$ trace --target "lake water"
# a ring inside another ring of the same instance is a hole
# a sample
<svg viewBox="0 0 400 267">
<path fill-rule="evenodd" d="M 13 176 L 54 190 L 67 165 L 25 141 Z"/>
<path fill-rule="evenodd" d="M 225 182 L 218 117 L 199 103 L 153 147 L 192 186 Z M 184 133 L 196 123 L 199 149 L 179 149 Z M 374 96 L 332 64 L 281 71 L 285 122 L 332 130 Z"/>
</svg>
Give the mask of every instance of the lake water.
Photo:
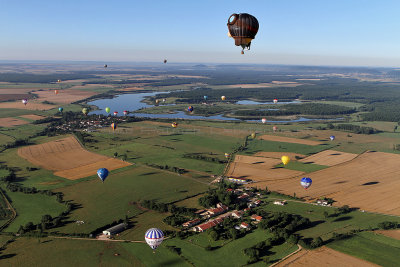
<svg viewBox="0 0 400 267">
<path fill-rule="evenodd" d="M 197 119 L 218 120 L 222 120 L 239 121 L 240 119 L 224 117 L 223 115 L 205 116 L 193 115 L 189 115 L 182 111 L 177 111 L 176 113 L 160 114 L 132 113 L 142 108 L 147 108 L 154 107 L 154 105 L 150 105 L 141 101 L 146 97 L 153 96 L 162 93 L 169 93 L 167 92 L 154 92 L 152 93 L 142 93 L 126 94 L 118 95 L 113 98 L 95 100 L 87 103 L 90 105 L 98 106 L 99 110 L 92 111 L 88 114 L 90 115 L 94 114 L 99 115 L 109 115 L 105 110 L 106 106 L 111 108 L 110 115 L 116 110 L 121 117 L 125 109 L 131 112 L 130 116 L 156 118 L 183 119 Z M 301 117 L 295 120 L 275 121 L 269 121 L 269 123 L 278 123 L 299 122 L 303 122 L 317 120 L 324 120 L 322 119 L 310 119 Z M 247 100 L 243 100 L 236 103 L 248 101 L 247 103 L 267 104 L 268 102 L 263 103 Z M 291 102 L 282 102 L 279 104 L 296 103 L 301 103 L 298 101 Z M 249 122 L 258 122 L 262 123 L 260 119 L 256 120 L 246 120 Z M 268 104 L 273 104 L 272 102 Z"/>
</svg>

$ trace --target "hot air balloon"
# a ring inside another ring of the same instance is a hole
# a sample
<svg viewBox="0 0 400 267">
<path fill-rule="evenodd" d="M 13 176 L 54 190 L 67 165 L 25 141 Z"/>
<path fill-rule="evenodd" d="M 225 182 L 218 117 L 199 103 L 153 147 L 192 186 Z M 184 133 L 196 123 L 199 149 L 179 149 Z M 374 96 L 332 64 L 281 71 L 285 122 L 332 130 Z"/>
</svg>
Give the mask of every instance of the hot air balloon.
<svg viewBox="0 0 400 267">
<path fill-rule="evenodd" d="M 284 165 L 287 165 L 290 161 L 290 157 L 288 156 L 283 156 L 282 155 L 281 160 Z"/>
<path fill-rule="evenodd" d="M 278 128 L 276 127 L 278 126 L 273 126 L 273 131 L 276 132 Z"/>
<path fill-rule="evenodd" d="M 264 125 L 267 121 L 267 119 L 266 118 L 262 118 L 261 120 Z"/>
<path fill-rule="evenodd" d="M 64 110 L 62 109 L 64 108 L 60 107 L 58 108 L 59 112 L 62 112 Z"/>
<path fill-rule="evenodd" d="M 156 104 L 159 104 L 159 100 L 157 98 L 155 101 Z"/>
<path fill-rule="evenodd" d="M 230 156 L 230 154 L 228 153 L 226 153 L 224 154 L 225 158 L 229 158 Z"/>
<path fill-rule="evenodd" d="M 58 90 L 54 90 L 54 93 L 57 95 L 59 91 Z"/>
<path fill-rule="evenodd" d="M 273 99 L 273 103 L 275 104 L 278 103 L 278 99 Z"/>
<path fill-rule="evenodd" d="M 126 110 L 123 111 L 124 116 L 126 116 L 128 113 L 128 111 Z"/>
<path fill-rule="evenodd" d="M 252 139 L 255 139 L 256 137 L 256 133 L 253 132 L 251 135 Z"/>
<path fill-rule="evenodd" d="M 89 110 L 88 108 L 83 108 L 82 111 L 83 114 L 86 115 L 88 114 Z"/>
<path fill-rule="evenodd" d="M 308 189 L 310 187 L 312 183 L 312 179 L 308 177 L 303 177 L 300 182 L 301 186 L 305 189 Z"/>
<path fill-rule="evenodd" d="M 62 80 L 58 79 L 57 82 L 60 83 L 61 81 Z"/>
<path fill-rule="evenodd" d="M 100 168 L 101 169 L 98 169 L 97 173 L 98 177 L 102 180 L 103 184 L 104 182 L 107 177 L 109 173 L 109 171 L 105 168 Z"/>
<path fill-rule="evenodd" d="M 25 106 L 28 102 L 28 100 L 27 99 L 23 99 L 22 102 Z"/>
<path fill-rule="evenodd" d="M 117 124 L 116 123 L 112 123 L 111 126 L 111 127 L 113 130 L 114 132 L 117 127 Z"/>
<path fill-rule="evenodd" d="M 178 125 L 178 123 L 176 122 L 174 122 L 170 125 L 174 128 L 176 128 Z"/>
<path fill-rule="evenodd" d="M 145 234 L 145 240 L 148 245 L 154 250 L 161 244 L 164 238 L 164 234 L 163 233 L 160 229 L 156 228 L 152 228 L 148 230 L 147 230 Z"/>
<path fill-rule="evenodd" d="M 192 112 L 193 110 L 193 106 L 189 106 L 188 108 L 188 112 Z"/>
<path fill-rule="evenodd" d="M 226 100 L 226 96 L 221 96 L 221 100 L 224 100 L 222 101 Z"/>
<path fill-rule="evenodd" d="M 331 141 L 335 140 L 335 136 L 331 135 L 330 138 Z"/>
<path fill-rule="evenodd" d="M 242 54 L 244 54 L 244 49 L 250 50 L 251 41 L 255 38 L 259 28 L 259 24 L 257 19 L 253 16 L 249 14 L 245 13 L 238 14 L 232 14 L 229 18 L 227 23 L 229 34 L 235 41 L 235 46 L 242 46 Z"/>
<path fill-rule="evenodd" d="M 204 100 L 207 100 L 208 98 L 209 97 L 205 95 L 203 96 Z"/>
<path fill-rule="evenodd" d="M 104 64 L 104 68 L 107 68 L 109 66 L 106 64 Z"/>
<path fill-rule="evenodd" d="M 167 62 L 167 60 L 165 58 L 163 62 L 164 62 L 165 65 Z"/>
<path fill-rule="evenodd" d="M 108 107 L 106 107 L 105 110 L 107 113 L 110 113 L 110 108 Z"/>
<path fill-rule="evenodd" d="M 113 116 L 115 116 L 119 115 L 118 114 L 117 110 L 116 112 L 115 110 L 113 114 L 115 115 Z"/>
<path fill-rule="evenodd" d="M 164 104 L 166 101 L 165 97 L 162 101 L 163 101 Z"/>
</svg>

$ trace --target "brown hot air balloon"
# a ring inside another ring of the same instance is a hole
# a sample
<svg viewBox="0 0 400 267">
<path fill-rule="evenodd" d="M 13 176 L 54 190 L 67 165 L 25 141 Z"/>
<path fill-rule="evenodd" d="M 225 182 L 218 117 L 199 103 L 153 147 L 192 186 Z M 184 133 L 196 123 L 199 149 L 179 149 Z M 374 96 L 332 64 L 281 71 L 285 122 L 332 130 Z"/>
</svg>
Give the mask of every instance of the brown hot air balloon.
<svg viewBox="0 0 400 267">
<path fill-rule="evenodd" d="M 229 17 L 227 27 L 228 25 L 229 34 L 235 41 L 235 46 L 242 46 L 242 55 L 244 49 L 250 50 L 251 41 L 255 38 L 259 28 L 259 24 L 257 19 L 253 16 L 249 14 L 245 13 L 238 14 L 233 14 Z"/>
</svg>

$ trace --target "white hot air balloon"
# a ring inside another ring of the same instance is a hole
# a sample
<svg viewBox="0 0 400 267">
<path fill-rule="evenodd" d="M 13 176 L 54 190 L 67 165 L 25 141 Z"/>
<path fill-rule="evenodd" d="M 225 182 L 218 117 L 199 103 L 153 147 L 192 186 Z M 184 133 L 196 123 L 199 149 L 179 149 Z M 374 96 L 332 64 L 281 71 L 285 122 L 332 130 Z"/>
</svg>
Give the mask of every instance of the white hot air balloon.
<svg viewBox="0 0 400 267">
<path fill-rule="evenodd" d="M 160 229 L 156 228 L 152 228 L 148 230 L 147 231 L 145 234 L 145 239 L 147 244 L 154 250 L 161 244 L 164 238 L 164 234 L 163 233 Z"/>
</svg>

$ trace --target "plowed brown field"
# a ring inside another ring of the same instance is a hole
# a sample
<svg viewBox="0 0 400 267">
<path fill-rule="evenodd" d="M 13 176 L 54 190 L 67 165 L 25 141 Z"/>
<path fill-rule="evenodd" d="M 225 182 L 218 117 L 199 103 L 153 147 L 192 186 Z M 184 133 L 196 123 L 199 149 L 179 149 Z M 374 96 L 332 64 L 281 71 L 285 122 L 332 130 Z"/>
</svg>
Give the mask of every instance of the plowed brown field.
<svg viewBox="0 0 400 267">
<path fill-rule="evenodd" d="M 29 100 L 27 105 L 22 104 L 21 101 L 11 102 L 4 102 L 0 103 L 0 108 L 11 109 L 17 109 L 36 110 L 48 110 L 56 107 L 55 105 L 43 104 L 39 102 L 36 100 Z"/>
<path fill-rule="evenodd" d="M 321 144 L 322 142 L 315 141 L 311 140 L 300 139 L 287 137 L 271 135 L 263 135 L 259 137 L 261 138 L 259 139 L 265 140 L 277 142 L 281 142 L 294 143 L 300 144 L 309 145 L 313 146 Z"/>
<path fill-rule="evenodd" d="M 21 115 L 17 117 L 19 117 L 26 118 L 32 120 L 39 120 L 44 118 L 46 117 L 38 115 L 32 114 L 28 114 L 30 115 Z"/>
<path fill-rule="evenodd" d="M 273 266 L 276 267 L 284 267 L 289 266 L 294 267 L 299 266 L 303 267 L 316 266 L 320 267 L 325 266 L 355 267 L 366 266 L 364 267 L 380 266 L 337 251 L 326 247 L 322 247 L 314 250 L 303 250 L 291 256 L 285 260 Z"/>
<path fill-rule="evenodd" d="M 393 230 L 379 230 L 374 232 L 376 232 L 383 235 L 393 238 L 400 240 L 400 229 L 397 229 Z"/>
<path fill-rule="evenodd" d="M 250 179 L 256 182 L 275 181 L 279 180 L 286 179 L 296 176 L 301 175 L 303 172 L 281 168 L 274 168 L 275 165 L 281 163 L 281 159 L 258 157 L 250 156 L 236 155 L 234 162 L 231 163 L 228 171 L 226 175 L 228 176 L 235 177 Z"/>
<path fill-rule="evenodd" d="M 54 103 L 70 104 L 70 103 L 85 99 L 92 96 L 97 94 L 95 92 L 78 90 L 66 89 L 61 89 L 63 90 L 58 90 L 58 95 L 57 93 L 56 95 L 54 90 L 35 91 L 33 93 L 39 96 L 39 100 L 42 101 L 48 101 Z"/>
<path fill-rule="evenodd" d="M 295 160 L 296 158 L 296 156 L 301 157 L 306 157 L 306 156 L 301 154 L 289 152 L 259 152 L 255 154 L 254 155 L 254 156 L 263 157 L 275 158 L 279 159 L 283 156 L 289 156 L 291 160 Z"/>
<path fill-rule="evenodd" d="M 32 163 L 46 169 L 53 170 L 55 175 L 73 180 L 96 174 L 98 169 L 104 167 L 110 170 L 112 170 L 131 165 L 130 163 L 117 159 L 116 159 L 90 152 L 84 149 L 74 137 L 65 138 L 49 142 L 42 144 L 29 146 L 18 149 L 18 155 Z"/>
<path fill-rule="evenodd" d="M 349 161 L 353 159 L 359 155 L 355 154 L 342 152 L 331 150 L 326 150 L 310 156 L 303 159 L 299 160 L 300 162 L 311 163 L 328 166 L 332 166 Z"/>
<path fill-rule="evenodd" d="M 255 185 L 261 188 L 267 186 L 272 190 L 288 194 L 292 194 L 295 192 L 297 196 L 309 199 L 313 199 L 324 196 L 333 198 L 336 202 L 336 206 L 348 205 L 351 207 L 357 207 L 363 210 L 387 214 L 400 215 L 400 194 L 397 193 L 400 188 L 400 155 L 381 152 L 374 152 L 370 151 L 362 154 L 350 161 L 332 167 L 307 174 L 313 181 L 312 185 L 308 190 L 304 190 L 299 184 L 300 176 L 283 180 L 277 182 L 271 181 L 258 184 Z"/>
<path fill-rule="evenodd" d="M 8 117 L 4 118 L 0 118 L 0 127 L 11 127 L 19 125 L 27 124 L 30 122 L 23 120 L 17 119 L 15 118 Z"/>
</svg>

